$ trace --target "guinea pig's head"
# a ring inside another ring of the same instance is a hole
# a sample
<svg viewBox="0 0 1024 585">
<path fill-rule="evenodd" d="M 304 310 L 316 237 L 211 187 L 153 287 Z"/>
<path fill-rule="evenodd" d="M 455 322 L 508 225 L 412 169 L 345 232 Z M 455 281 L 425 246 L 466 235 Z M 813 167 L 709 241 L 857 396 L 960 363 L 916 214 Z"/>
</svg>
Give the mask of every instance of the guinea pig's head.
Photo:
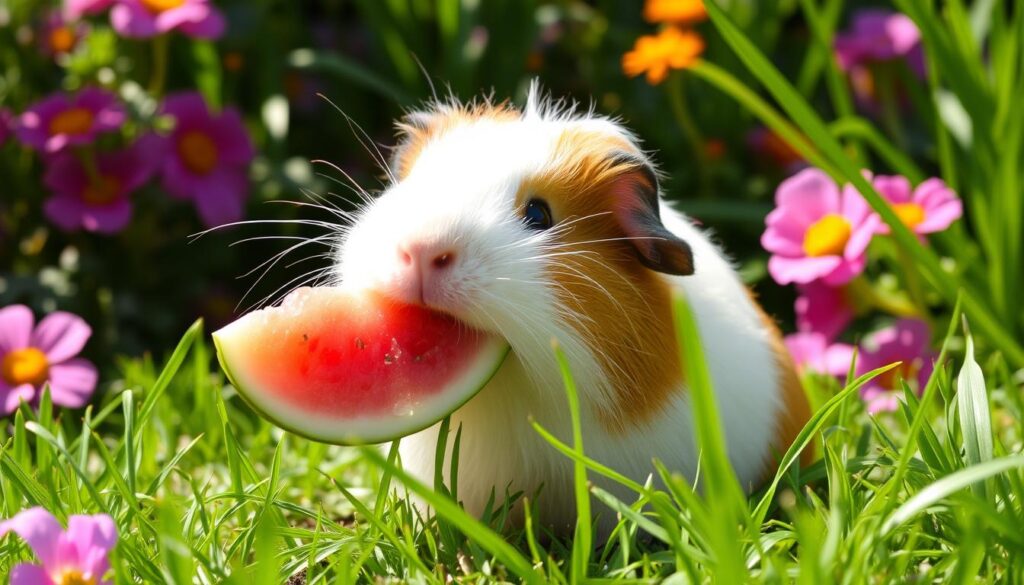
<svg viewBox="0 0 1024 585">
<path fill-rule="evenodd" d="M 661 274 L 688 275 L 695 269 L 689 246 L 666 229 L 660 220 L 657 173 L 630 133 L 612 120 L 546 103 L 533 91 L 523 112 L 509 105 L 445 103 L 406 116 L 399 125 L 400 138 L 392 159 L 393 182 L 359 214 L 337 254 L 337 275 L 346 286 L 375 290 L 398 300 L 422 304 L 449 314 L 471 326 L 504 336 L 531 377 L 536 398 L 550 397 L 565 402 L 549 340 L 556 338 L 564 349 L 581 389 L 581 396 L 611 428 L 642 419 L 664 406 L 666 394 L 679 384 L 679 370 L 667 282 Z"/>
</svg>

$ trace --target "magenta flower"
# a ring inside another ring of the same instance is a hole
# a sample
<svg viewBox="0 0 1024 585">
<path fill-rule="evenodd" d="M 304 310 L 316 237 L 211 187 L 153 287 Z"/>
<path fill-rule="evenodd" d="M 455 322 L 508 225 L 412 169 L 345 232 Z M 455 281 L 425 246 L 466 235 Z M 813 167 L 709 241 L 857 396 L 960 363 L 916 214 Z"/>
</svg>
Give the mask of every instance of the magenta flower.
<svg viewBox="0 0 1024 585">
<path fill-rule="evenodd" d="M 39 34 L 40 49 L 43 54 L 55 57 L 70 53 L 75 49 L 79 42 L 88 33 L 88 25 L 83 22 L 74 22 L 58 9 L 46 13 L 41 24 Z"/>
<path fill-rule="evenodd" d="M 810 371 L 837 377 L 845 377 L 849 370 L 853 357 L 853 347 L 843 343 L 830 344 L 824 335 L 814 332 L 801 332 L 786 336 L 784 342 L 792 357 L 799 371 L 803 373 Z"/>
<path fill-rule="evenodd" d="M 101 89 L 89 87 L 75 94 L 54 94 L 34 104 L 20 116 L 15 132 L 22 143 L 50 154 L 57 152 L 68 146 L 90 144 L 99 133 L 118 129 L 125 121 L 125 111 L 113 93 Z"/>
<path fill-rule="evenodd" d="M 38 565 L 24 563 L 14 566 L 10 576 L 10 585 L 111 585 L 111 581 L 104 578 L 110 569 L 109 554 L 117 542 L 117 529 L 111 517 L 105 514 L 87 515 L 73 515 L 68 518 L 68 527 L 65 531 L 55 517 L 42 507 L 34 507 L 21 512 L 9 520 L 0 523 L 0 540 L 9 532 L 15 533 L 29 544 L 39 561 Z"/>
<path fill-rule="evenodd" d="M 920 235 L 943 231 L 963 215 L 962 202 L 956 195 L 941 179 L 931 178 L 921 183 L 917 188 L 913 188 L 909 180 L 901 176 L 877 176 L 872 179 L 873 186 L 887 200 L 898 217 L 908 228 Z M 883 222 L 879 222 L 879 233 L 888 234 L 891 228 Z"/>
<path fill-rule="evenodd" d="M 217 115 L 211 112 L 200 94 L 192 91 L 168 96 L 161 107 L 161 113 L 175 118 L 175 127 L 168 140 L 168 153 L 162 166 L 163 188 L 174 196 L 193 200 L 204 223 L 210 227 L 240 220 L 248 192 L 247 168 L 254 156 L 254 148 L 237 109 L 227 108 Z"/>
<path fill-rule="evenodd" d="M 922 393 L 933 368 L 933 361 L 937 355 L 930 348 L 930 330 L 925 322 L 914 319 L 901 319 L 892 326 L 875 332 L 863 342 L 857 366 L 857 376 L 898 361 L 902 364 L 869 381 L 861 390 L 862 399 L 866 402 L 869 413 L 897 410 L 902 391 L 900 380 L 905 380 L 918 395 Z"/>
<path fill-rule="evenodd" d="M 70 153 L 59 153 L 49 164 L 44 174 L 43 183 L 55 193 L 45 204 L 44 212 L 51 221 L 65 231 L 83 230 L 106 234 L 117 233 L 129 223 L 132 213 L 131 194 L 145 183 L 154 173 L 163 141 L 153 135 L 142 138 L 125 151 L 97 155 L 95 177 L 87 171 L 80 158 Z"/>
<path fill-rule="evenodd" d="M 820 280 L 816 280 L 797 287 L 800 294 L 795 303 L 797 326 L 801 332 L 809 332 L 820 333 L 828 340 L 832 340 L 838 337 L 855 317 L 855 308 L 850 301 L 842 287 L 832 287 Z"/>
<path fill-rule="evenodd" d="M 868 64 L 899 59 L 905 59 L 911 69 L 920 77 L 924 77 L 925 70 L 923 52 L 920 41 L 920 32 L 913 20 L 904 14 L 878 9 L 866 9 L 855 12 L 850 29 L 835 35 L 834 48 L 839 66 L 846 71 L 851 71 Z"/>
<path fill-rule="evenodd" d="M 30 403 L 38 400 L 44 385 L 49 384 L 52 403 L 77 409 L 86 403 L 94 391 L 98 376 L 95 366 L 89 361 L 76 357 L 91 335 L 91 329 L 79 316 L 60 311 L 49 314 L 35 327 L 32 311 L 24 305 L 11 305 L 0 310 L 0 415 L 7 415 L 14 411 L 22 400 Z"/>
<path fill-rule="evenodd" d="M 120 0 L 111 12 L 111 22 L 115 30 L 123 36 L 131 38 L 148 38 L 169 32 L 176 29 L 189 36 L 197 38 L 214 39 L 222 36 L 226 25 L 225 20 L 221 12 L 207 0 Z"/>
<path fill-rule="evenodd" d="M 64 5 L 64 13 L 68 19 L 78 19 L 86 15 L 98 14 L 113 5 L 118 0 L 65 0 Z"/>
<path fill-rule="evenodd" d="M 808 168 L 782 182 L 776 192 L 776 207 L 766 218 L 767 227 L 761 239 L 762 246 L 772 254 L 768 267 L 770 273 L 779 284 L 799 283 L 805 284 L 820 278 L 832 286 L 844 284 L 863 271 L 866 263 L 865 251 L 877 227 L 878 219 L 857 191 L 850 187 L 841 190 L 829 176 L 818 168 Z"/>
</svg>

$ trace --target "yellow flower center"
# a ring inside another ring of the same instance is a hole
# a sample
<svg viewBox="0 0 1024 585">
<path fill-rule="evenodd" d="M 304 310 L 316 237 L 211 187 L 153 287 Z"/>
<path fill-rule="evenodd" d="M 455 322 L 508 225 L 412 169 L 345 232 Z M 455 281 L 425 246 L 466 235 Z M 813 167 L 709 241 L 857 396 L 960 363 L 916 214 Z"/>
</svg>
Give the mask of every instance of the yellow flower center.
<svg viewBox="0 0 1024 585">
<path fill-rule="evenodd" d="M 112 202 L 118 197 L 121 185 L 117 179 L 107 176 L 99 176 L 84 187 L 82 194 L 82 200 L 89 205 L 98 206 L 108 204 Z"/>
<path fill-rule="evenodd" d="M 922 223 L 926 217 L 925 209 L 919 204 L 915 203 L 901 203 L 892 205 L 892 209 L 904 225 L 911 229 Z"/>
<path fill-rule="evenodd" d="M 205 175 L 209 173 L 216 167 L 218 160 L 217 146 L 207 133 L 196 130 L 191 130 L 182 134 L 177 143 L 177 151 L 185 166 L 194 173 L 201 175 Z"/>
<path fill-rule="evenodd" d="M 57 585 L 96 585 L 96 580 L 93 578 L 86 579 L 78 569 L 65 569 L 57 575 L 55 581 Z"/>
<path fill-rule="evenodd" d="M 17 386 L 24 384 L 30 384 L 34 386 L 40 386 L 48 379 L 49 369 L 49 363 L 45 354 L 37 348 L 25 348 L 10 352 L 4 356 L 0 364 L 0 376 L 8 385 Z"/>
<path fill-rule="evenodd" d="M 816 257 L 842 254 L 852 233 L 852 228 L 848 220 L 838 214 L 827 214 L 809 227 L 805 235 L 803 245 L 804 252 L 810 257 Z"/>
<path fill-rule="evenodd" d="M 186 0 L 140 0 L 144 7 L 153 13 L 159 13 L 179 7 L 184 4 Z"/>
<path fill-rule="evenodd" d="M 49 127 L 49 132 L 51 136 L 61 134 L 79 135 L 86 133 L 92 128 L 94 120 L 94 115 L 89 109 L 82 107 L 74 107 L 63 111 L 54 116 L 50 122 Z"/>
<path fill-rule="evenodd" d="M 50 31 L 49 38 L 49 43 L 51 50 L 55 53 L 67 53 L 71 51 L 75 45 L 76 39 L 74 31 L 69 26 L 59 26 Z"/>
</svg>

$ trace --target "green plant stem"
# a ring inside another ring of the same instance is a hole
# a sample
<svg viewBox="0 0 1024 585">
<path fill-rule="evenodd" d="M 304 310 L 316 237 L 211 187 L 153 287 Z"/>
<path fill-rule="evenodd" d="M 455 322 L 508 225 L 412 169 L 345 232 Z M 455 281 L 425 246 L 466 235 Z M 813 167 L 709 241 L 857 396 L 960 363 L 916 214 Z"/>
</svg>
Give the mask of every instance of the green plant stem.
<svg viewBox="0 0 1024 585">
<path fill-rule="evenodd" d="M 667 90 L 672 111 L 678 126 L 690 144 L 696 163 L 700 191 L 703 196 L 708 197 L 712 196 L 712 181 L 709 162 L 707 155 L 704 138 L 694 120 L 687 101 L 683 84 L 683 72 L 677 71 L 671 74 L 667 82 Z"/>
<path fill-rule="evenodd" d="M 153 54 L 152 72 L 148 90 L 151 97 L 158 98 L 162 95 L 166 82 L 168 66 L 169 42 L 169 36 L 164 33 L 155 37 L 152 44 Z"/>
</svg>

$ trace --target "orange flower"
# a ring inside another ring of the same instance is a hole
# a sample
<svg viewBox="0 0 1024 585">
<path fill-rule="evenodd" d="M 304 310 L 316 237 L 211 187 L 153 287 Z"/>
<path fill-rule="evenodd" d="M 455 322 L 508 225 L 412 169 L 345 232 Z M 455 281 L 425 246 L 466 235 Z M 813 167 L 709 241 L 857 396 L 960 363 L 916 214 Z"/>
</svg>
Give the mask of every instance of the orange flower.
<svg viewBox="0 0 1024 585">
<path fill-rule="evenodd" d="M 692 66 L 704 49 L 704 41 L 700 35 L 692 31 L 685 31 L 669 26 L 656 35 L 649 35 L 641 37 L 637 40 L 632 50 L 623 55 L 622 67 L 625 74 L 634 77 L 645 72 L 647 80 L 652 86 L 661 83 L 666 77 L 670 69 L 683 69 Z"/>
<path fill-rule="evenodd" d="M 671 23 L 690 23 L 706 19 L 707 15 L 702 0 L 645 0 L 643 11 L 644 19 L 652 23 L 666 22 Z"/>
</svg>

